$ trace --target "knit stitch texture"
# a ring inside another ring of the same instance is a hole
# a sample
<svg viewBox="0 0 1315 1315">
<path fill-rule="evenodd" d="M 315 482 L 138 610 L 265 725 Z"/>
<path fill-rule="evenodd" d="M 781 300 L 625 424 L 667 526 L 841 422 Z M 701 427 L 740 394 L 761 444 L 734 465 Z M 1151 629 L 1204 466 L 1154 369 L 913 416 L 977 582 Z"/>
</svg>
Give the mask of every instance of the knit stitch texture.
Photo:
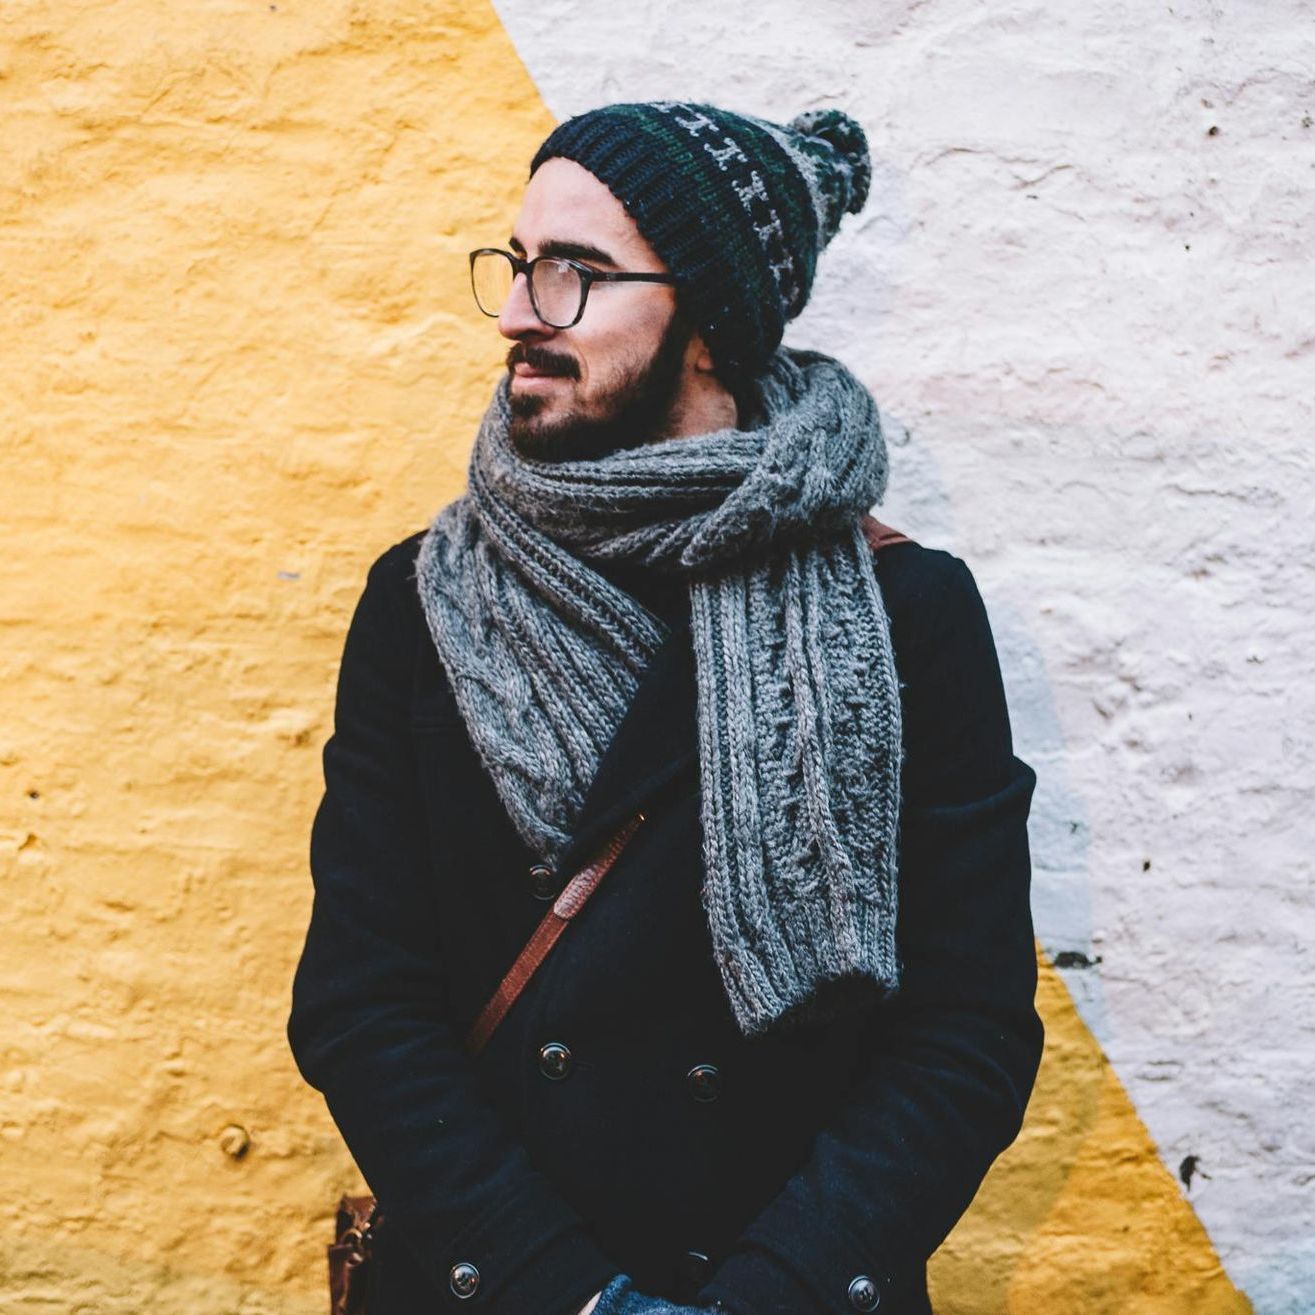
<svg viewBox="0 0 1315 1315">
<path fill-rule="evenodd" d="M 637 1290 L 629 1276 L 623 1273 L 617 1275 L 601 1292 L 592 1315 L 708 1315 L 708 1308 L 703 1306 L 697 1307 L 670 1302 L 663 1298 L 650 1296 Z"/>
<path fill-rule="evenodd" d="M 751 1035 L 810 999 L 823 983 L 859 974 L 893 990 L 898 980 L 895 935 L 901 748 L 900 702 L 887 616 L 859 519 L 884 493 L 888 465 L 875 402 L 856 377 L 830 357 L 781 348 L 758 383 L 762 426 L 658 441 L 586 461 L 540 462 L 523 458 L 510 440 L 507 380 L 500 380 L 473 447 L 467 492 L 440 512 L 421 543 L 416 576 L 427 623 L 471 738 L 524 842 L 550 862 L 565 849 L 596 769 L 651 659 L 668 633 L 664 623 L 590 565 L 622 560 L 686 578 L 696 670 L 706 912 L 717 962 L 737 1023 Z"/>
<path fill-rule="evenodd" d="M 859 213 L 867 198 L 872 174 L 866 135 L 857 121 L 838 109 L 810 110 L 784 125 L 700 103 L 659 101 L 607 105 L 568 119 L 551 133 L 533 157 L 531 173 L 554 156 L 572 159 L 594 174 L 621 202 L 677 282 L 683 307 L 702 334 L 723 376 L 736 383 L 757 373 L 780 342 L 785 324 L 803 309 L 811 291 L 819 254 L 836 233 L 844 213 Z"/>
</svg>

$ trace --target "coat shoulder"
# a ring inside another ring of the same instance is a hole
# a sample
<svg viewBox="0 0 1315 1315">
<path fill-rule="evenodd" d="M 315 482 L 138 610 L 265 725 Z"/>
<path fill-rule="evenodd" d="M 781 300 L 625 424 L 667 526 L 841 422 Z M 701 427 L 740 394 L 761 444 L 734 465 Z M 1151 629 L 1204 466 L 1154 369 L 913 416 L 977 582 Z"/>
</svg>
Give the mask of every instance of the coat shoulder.
<svg viewBox="0 0 1315 1315">
<path fill-rule="evenodd" d="M 415 565 L 423 532 L 418 532 L 394 544 L 378 555 L 370 566 L 356 602 L 344 647 L 344 664 L 353 667 L 362 666 L 391 673 L 388 679 L 400 681 L 425 625 L 415 574 Z"/>
<path fill-rule="evenodd" d="M 907 754 L 903 779 L 909 799 L 946 804 L 987 797 L 1026 769 L 1013 758 L 1012 736 L 999 658 L 985 604 L 969 565 L 952 553 L 906 541 L 879 549 L 874 567 L 889 619 L 892 649 L 901 686 Z"/>
<path fill-rule="evenodd" d="M 394 589 L 411 588 L 414 584 L 416 559 L 426 530 L 418 530 L 384 550 L 375 560 L 370 569 L 370 574 Z"/>
<path fill-rule="evenodd" d="M 966 628 L 979 629 L 986 624 L 984 609 L 975 579 L 965 561 L 951 552 L 908 540 L 883 545 L 874 552 L 874 568 L 890 623 L 892 640 L 898 657 L 922 653 L 939 638 L 950 637 Z"/>
<path fill-rule="evenodd" d="M 369 569 L 365 586 L 365 593 L 375 595 L 401 620 L 416 622 L 422 618 L 416 581 L 416 561 L 425 532 L 420 530 L 393 544 L 376 557 Z"/>
</svg>

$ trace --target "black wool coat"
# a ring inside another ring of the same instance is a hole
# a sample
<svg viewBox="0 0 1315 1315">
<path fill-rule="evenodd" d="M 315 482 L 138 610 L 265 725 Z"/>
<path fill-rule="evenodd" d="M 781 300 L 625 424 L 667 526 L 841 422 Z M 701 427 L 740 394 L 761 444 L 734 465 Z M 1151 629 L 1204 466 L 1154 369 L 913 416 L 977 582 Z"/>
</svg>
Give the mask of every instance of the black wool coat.
<svg viewBox="0 0 1315 1315">
<path fill-rule="evenodd" d="M 314 908 L 293 988 L 288 1037 L 301 1074 L 321 1093 L 387 1219 L 376 1260 L 371 1315 L 485 1311 L 490 1315 L 572 1315 L 619 1271 L 644 1291 L 743 1315 L 898 1315 L 929 1311 L 925 1262 L 967 1207 L 992 1161 L 1017 1135 L 1041 1054 L 1026 821 L 1036 777 L 1014 754 L 995 646 L 977 585 L 960 558 L 907 541 L 878 549 L 876 568 L 890 620 L 905 721 L 898 934 L 903 986 L 890 1000 L 837 991 L 828 1016 L 746 1039 L 736 1027 L 717 972 L 702 904 L 695 672 L 687 618 L 674 594 L 657 601 L 673 625 L 602 760 L 571 847 L 555 872 L 536 871 L 473 750 L 425 625 L 413 575 L 419 534 L 393 547 L 373 565 L 348 633 L 339 676 L 334 733 L 324 751 L 325 790 L 311 836 Z M 461 1039 L 565 881 L 638 808 L 647 819 L 478 1058 L 465 1054 Z"/>
</svg>

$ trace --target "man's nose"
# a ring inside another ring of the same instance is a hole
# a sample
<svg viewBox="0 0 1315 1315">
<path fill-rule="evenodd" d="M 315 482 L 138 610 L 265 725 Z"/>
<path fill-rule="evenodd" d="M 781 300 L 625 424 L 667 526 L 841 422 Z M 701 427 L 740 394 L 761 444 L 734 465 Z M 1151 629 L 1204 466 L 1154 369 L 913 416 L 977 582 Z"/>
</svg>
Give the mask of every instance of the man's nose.
<svg viewBox="0 0 1315 1315">
<path fill-rule="evenodd" d="M 556 331 L 539 319 L 533 308 L 529 294 L 528 279 L 524 273 L 519 273 L 514 277 L 512 286 L 498 318 L 498 330 L 504 337 L 514 340 L 541 339 L 550 336 Z"/>
</svg>

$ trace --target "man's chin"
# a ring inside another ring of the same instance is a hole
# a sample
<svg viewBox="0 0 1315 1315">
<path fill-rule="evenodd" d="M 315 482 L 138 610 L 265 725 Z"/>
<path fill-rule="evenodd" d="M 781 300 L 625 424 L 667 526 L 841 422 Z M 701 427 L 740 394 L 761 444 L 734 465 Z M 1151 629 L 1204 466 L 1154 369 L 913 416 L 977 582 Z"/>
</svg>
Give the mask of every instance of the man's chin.
<svg viewBox="0 0 1315 1315">
<path fill-rule="evenodd" d="M 514 407 L 509 432 L 512 443 L 526 458 L 542 461 L 559 461 L 581 459 L 602 454 L 597 449 L 598 437 L 593 426 L 579 423 L 573 416 L 554 417 L 537 410 L 530 414 L 518 413 Z"/>
<path fill-rule="evenodd" d="M 563 461 L 600 455 L 598 448 L 600 436 L 595 425 L 584 421 L 568 408 L 552 405 L 553 400 L 539 392 L 520 391 L 513 387 L 510 399 L 511 417 L 509 435 L 514 446 L 527 458 L 542 461 Z"/>
</svg>

